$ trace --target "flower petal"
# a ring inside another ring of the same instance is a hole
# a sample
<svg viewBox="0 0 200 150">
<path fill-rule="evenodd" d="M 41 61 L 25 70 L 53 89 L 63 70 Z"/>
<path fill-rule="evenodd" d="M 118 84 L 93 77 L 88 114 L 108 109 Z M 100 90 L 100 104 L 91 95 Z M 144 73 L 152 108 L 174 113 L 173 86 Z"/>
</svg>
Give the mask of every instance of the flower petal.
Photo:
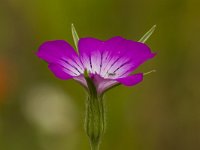
<svg viewBox="0 0 200 150">
<path fill-rule="evenodd" d="M 154 57 L 155 54 L 151 53 L 151 52 L 150 48 L 146 45 L 145 44 L 129 40 L 124 39 L 119 37 L 116 37 L 106 41 L 105 47 L 109 47 L 105 49 L 110 51 L 110 58 L 105 66 L 106 67 L 103 67 L 104 74 L 102 75 L 106 78 L 113 78 L 113 79 L 121 77 L 125 77 L 131 73 L 133 71 L 139 66 L 146 61 L 151 58 Z M 118 41 L 116 45 L 116 43 L 117 39 Z"/>
<path fill-rule="evenodd" d="M 61 67 L 58 71 L 65 70 L 64 73 L 66 73 L 70 76 L 79 76 L 84 70 L 83 66 L 79 59 L 77 54 L 74 50 L 66 41 L 62 40 L 58 40 L 54 41 L 49 41 L 44 43 L 39 47 L 39 51 L 37 52 L 37 56 L 42 59 L 46 61 L 50 64 L 56 64 L 56 68 Z"/>
<path fill-rule="evenodd" d="M 143 74 L 142 73 L 138 73 L 138 74 L 131 75 L 127 77 L 121 78 L 116 79 L 116 81 L 117 81 L 122 84 L 126 86 L 131 86 L 135 85 L 139 83 L 143 80 Z"/>
<path fill-rule="evenodd" d="M 55 76 L 63 80 L 67 80 L 73 78 L 73 77 L 69 75 L 67 71 L 66 71 L 64 67 L 63 69 L 63 67 L 56 64 L 49 64 L 49 66 L 48 66 L 50 70 L 54 73 Z"/>
<path fill-rule="evenodd" d="M 84 75 L 80 75 L 80 76 L 73 77 L 73 79 L 80 83 L 82 85 L 87 88 L 87 86 L 88 88 L 87 83 L 85 79 Z"/>
<path fill-rule="evenodd" d="M 79 40 L 79 44 L 80 58 L 81 59 L 83 63 L 85 68 L 91 73 L 95 74 L 96 73 L 100 75 L 101 77 L 111 79 L 115 79 L 125 77 L 133 71 L 144 62 L 153 57 L 154 57 L 155 54 L 151 53 L 151 52 L 150 48 L 146 45 L 145 44 L 125 39 L 120 37 L 115 37 L 106 41 L 102 41 L 92 38 L 84 38 Z"/>
<path fill-rule="evenodd" d="M 84 38 L 80 39 L 78 44 L 80 56 L 80 58 L 85 68 L 91 73 L 97 73 L 99 74 L 102 62 L 102 50 L 103 42 L 97 39 L 93 38 Z"/>
<path fill-rule="evenodd" d="M 105 79 L 100 76 L 97 74 L 92 74 L 91 77 L 92 78 L 95 85 L 98 93 L 100 94 L 104 92 L 104 91 L 117 84 L 118 84 L 118 82 L 112 79 Z"/>
<path fill-rule="evenodd" d="M 115 79 L 106 79 L 101 77 L 100 75 L 96 74 L 91 74 L 91 77 L 96 87 L 98 93 L 100 94 L 102 93 L 113 86 L 117 85 L 118 84 L 122 84 L 126 86 L 132 86 L 137 84 L 143 80 L 143 74 L 141 73 L 137 73 L 139 74 L 135 74 L 127 77 Z"/>
</svg>

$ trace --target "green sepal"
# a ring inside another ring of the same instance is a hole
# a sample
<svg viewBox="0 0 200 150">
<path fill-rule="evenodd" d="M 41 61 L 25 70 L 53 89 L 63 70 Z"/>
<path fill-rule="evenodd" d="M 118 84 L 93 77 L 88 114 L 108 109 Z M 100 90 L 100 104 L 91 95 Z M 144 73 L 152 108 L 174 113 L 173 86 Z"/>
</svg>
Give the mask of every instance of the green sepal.
<svg viewBox="0 0 200 150">
<path fill-rule="evenodd" d="M 72 36 L 74 41 L 75 47 L 78 53 L 78 45 L 79 37 L 73 24 L 71 24 L 71 26 Z"/>
<path fill-rule="evenodd" d="M 138 42 L 145 43 L 148 39 L 153 33 L 155 31 L 156 25 L 155 25 L 147 32 L 146 32 Z"/>
</svg>

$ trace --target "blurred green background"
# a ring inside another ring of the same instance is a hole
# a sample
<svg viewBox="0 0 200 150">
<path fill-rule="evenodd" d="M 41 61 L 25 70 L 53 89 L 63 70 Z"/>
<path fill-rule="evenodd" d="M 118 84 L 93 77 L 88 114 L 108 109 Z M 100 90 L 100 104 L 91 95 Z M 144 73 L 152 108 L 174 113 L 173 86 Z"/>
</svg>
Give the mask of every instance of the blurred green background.
<svg viewBox="0 0 200 150">
<path fill-rule="evenodd" d="M 200 150 L 200 85 L 200 46 L 199 42 L 200 24 L 200 0 L 100 0 L 0 0 L 0 150 L 89 150 L 88 140 L 85 134 L 83 125 L 85 104 L 86 95 L 82 87 L 74 81 L 62 81 L 56 78 L 48 69 L 46 63 L 38 59 L 35 54 L 39 45 L 44 41 L 56 39 L 64 39 L 73 44 L 70 28 L 71 23 L 74 23 L 80 37 L 85 37 L 90 36 L 105 40 L 114 36 L 119 35 L 129 39 L 137 40 L 149 29 L 155 24 L 157 24 L 157 28 L 155 32 L 147 42 L 154 52 L 159 53 L 156 57 L 143 65 L 136 71 L 141 71 L 146 72 L 156 68 L 157 72 L 144 77 L 144 81 L 139 85 L 129 88 L 120 86 L 106 93 L 107 125 L 106 133 L 103 139 L 101 149 L 104 150 Z"/>
</svg>

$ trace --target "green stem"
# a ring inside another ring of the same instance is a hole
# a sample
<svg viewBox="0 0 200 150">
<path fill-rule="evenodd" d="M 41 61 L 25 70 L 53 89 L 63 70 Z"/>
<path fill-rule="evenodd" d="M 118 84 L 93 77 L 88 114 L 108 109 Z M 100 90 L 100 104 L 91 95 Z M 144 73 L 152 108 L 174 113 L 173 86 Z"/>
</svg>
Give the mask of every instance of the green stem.
<svg viewBox="0 0 200 150">
<path fill-rule="evenodd" d="M 90 142 L 91 146 L 91 150 L 99 150 L 99 144 L 91 143 Z"/>
</svg>

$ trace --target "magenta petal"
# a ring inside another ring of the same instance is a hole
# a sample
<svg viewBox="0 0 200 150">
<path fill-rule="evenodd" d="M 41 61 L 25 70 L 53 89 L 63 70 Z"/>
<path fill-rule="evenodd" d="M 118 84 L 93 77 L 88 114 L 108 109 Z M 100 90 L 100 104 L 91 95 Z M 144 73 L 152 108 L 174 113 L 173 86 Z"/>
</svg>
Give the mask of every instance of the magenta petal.
<svg viewBox="0 0 200 150">
<path fill-rule="evenodd" d="M 125 77 L 135 70 L 138 67 L 143 63 L 149 59 L 155 56 L 155 54 L 151 53 L 151 51 L 149 47 L 145 44 L 138 42 L 130 40 L 123 39 L 123 38 L 116 37 L 106 41 L 106 49 L 111 51 L 111 55 L 109 60 L 108 60 L 106 65 L 104 65 L 103 69 L 105 74 L 104 75 L 105 78 L 114 78 Z M 115 74 L 115 76 L 110 77 L 110 74 Z M 117 43 L 114 41 L 118 40 L 118 42 Z M 113 44 L 113 48 L 112 46 Z"/>
<path fill-rule="evenodd" d="M 123 78 L 120 78 L 116 79 L 117 81 L 126 86 L 132 86 L 137 84 L 143 80 L 143 74 L 142 73 L 138 73 L 138 74 L 131 75 Z"/>
<path fill-rule="evenodd" d="M 80 76 L 73 77 L 73 79 L 77 81 L 85 87 L 87 88 L 87 86 L 88 88 L 87 83 L 85 79 L 84 75 L 80 75 Z"/>
<path fill-rule="evenodd" d="M 50 64 L 54 64 L 58 65 L 55 67 L 61 67 L 60 70 L 65 70 L 64 74 L 65 73 L 66 73 L 71 76 L 77 76 L 83 73 L 84 69 L 82 64 L 79 59 L 77 54 L 74 50 L 66 41 L 62 40 L 56 40 L 54 41 L 49 41 L 44 43 L 39 47 L 39 51 L 37 52 L 37 56 Z"/>
<path fill-rule="evenodd" d="M 86 38 L 80 39 L 79 43 L 80 59 L 81 59 L 83 63 L 85 68 L 91 73 L 95 74 L 96 73 L 100 75 L 101 77 L 111 79 L 115 79 L 125 77 L 128 75 L 143 63 L 154 56 L 156 54 L 151 53 L 151 52 L 150 48 L 146 45 L 135 41 L 127 40 L 121 37 L 115 37 L 105 41 L 101 41 L 97 39 L 91 38 Z"/>
<path fill-rule="evenodd" d="M 93 38 L 81 38 L 79 41 L 78 46 L 79 48 L 80 58 L 85 68 L 91 73 L 100 73 L 100 70 L 102 62 L 102 48 L 103 42 L 97 39 Z"/>
<path fill-rule="evenodd" d="M 118 82 L 112 79 L 105 79 L 100 76 L 97 74 L 92 74 L 91 77 L 93 80 L 96 87 L 98 93 L 102 93 L 106 90 L 115 85 L 119 83 Z"/>
<path fill-rule="evenodd" d="M 48 41 L 44 43 L 39 47 L 39 51 L 37 52 L 37 56 L 46 61 L 50 63 L 57 63 L 59 59 L 63 58 L 62 57 L 66 58 L 70 58 L 75 56 L 76 57 L 77 55 L 73 48 L 65 41 L 63 40 L 56 40 L 54 41 Z"/>
<path fill-rule="evenodd" d="M 65 70 L 66 69 L 58 65 L 54 64 L 49 64 L 49 66 L 48 66 L 50 70 L 54 73 L 55 76 L 63 80 L 67 80 L 73 78 L 73 77 L 68 74 Z"/>
</svg>

